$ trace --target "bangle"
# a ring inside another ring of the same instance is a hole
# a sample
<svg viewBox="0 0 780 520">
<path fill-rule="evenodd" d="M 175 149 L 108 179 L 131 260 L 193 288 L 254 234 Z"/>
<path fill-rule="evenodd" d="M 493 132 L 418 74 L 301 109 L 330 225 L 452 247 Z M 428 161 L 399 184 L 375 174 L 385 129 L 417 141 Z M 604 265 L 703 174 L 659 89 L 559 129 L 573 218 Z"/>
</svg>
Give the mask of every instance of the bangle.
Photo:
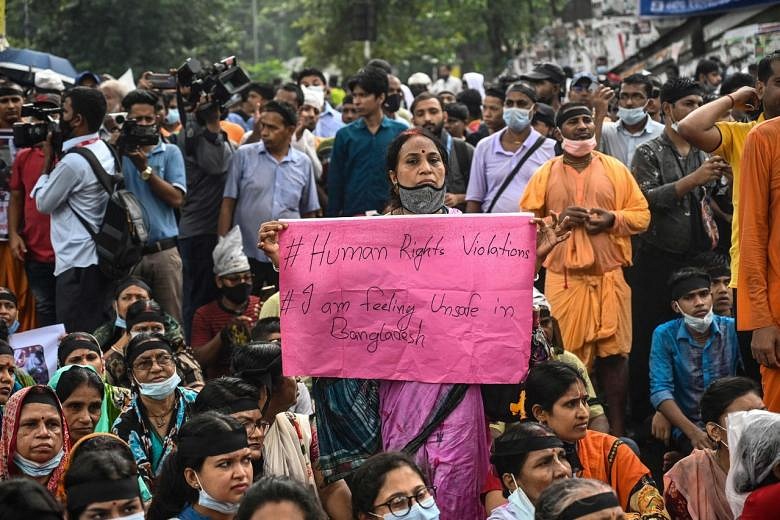
<svg viewBox="0 0 780 520">
<path fill-rule="evenodd" d="M 731 108 L 735 108 L 734 107 L 736 103 L 732 95 L 733 94 L 727 94 L 727 96 L 731 101 Z"/>
<path fill-rule="evenodd" d="M 277 265 L 276 265 L 272 262 L 271 262 L 273 270 L 278 273 L 280 272 L 280 271 Z"/>
</svg>

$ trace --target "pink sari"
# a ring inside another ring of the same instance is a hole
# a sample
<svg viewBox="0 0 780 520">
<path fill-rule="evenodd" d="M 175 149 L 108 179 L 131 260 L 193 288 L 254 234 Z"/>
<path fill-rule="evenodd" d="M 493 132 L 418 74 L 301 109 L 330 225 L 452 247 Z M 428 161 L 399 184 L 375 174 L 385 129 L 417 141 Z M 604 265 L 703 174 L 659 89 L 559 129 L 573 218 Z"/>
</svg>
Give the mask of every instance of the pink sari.
<svg viewBox="0 0 780 520">
<path fill-rule="evenodd" d="M 687 503 L 687 512 L 692 520 L 733 520 L 733 516 L 727 500 L 725 488 L 726 474 L 718 464 L 715 452 L 709 449 L 701 450 L 695 449 L 692 453 L 675 464 L 664 476 L 665 497 L 668 506 L 675 502 L 680 502 L 679 496 Z M 669 508 L 670 513 L 674 510 L 674 506 Z"/>
</svg>

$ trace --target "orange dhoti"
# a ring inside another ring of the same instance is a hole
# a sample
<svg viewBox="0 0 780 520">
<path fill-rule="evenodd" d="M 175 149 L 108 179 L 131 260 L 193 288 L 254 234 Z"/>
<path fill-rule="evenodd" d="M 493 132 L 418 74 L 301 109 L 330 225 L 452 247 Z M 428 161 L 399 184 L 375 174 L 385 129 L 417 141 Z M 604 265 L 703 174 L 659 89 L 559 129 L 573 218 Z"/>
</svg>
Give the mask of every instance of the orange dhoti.
<svg viewBox="0 0 780 520">
<path fill-rule="evenodd" d="M 32 329 L 36 327 L 36 318 L 34 297 L 28 283 L 27 276 L 23 263 L 13 257 L 11 249 L 8 242 L 0 242 L 0 286 L 9 288 L 16 296 L 18 301 L 17 305 L 19 312 L 20 331 L 24 331 Z"/>
<path fill-rule="evenodd" d="M 551 306 L 552 313 L 558 321 L 563 338 L 564 348 L 578 356 L 590 371 L 595 357 L 604 357 L 616 355 L 627 356 L 630 351 L 632 338 L 631 309 L 631 290 L 624 279 L 622 269 L 618 268 L 599 275 L 577 275 L 570 272 L 563 274 L 548 270 L 546 275 L 545 294 Z"/>
</svg>

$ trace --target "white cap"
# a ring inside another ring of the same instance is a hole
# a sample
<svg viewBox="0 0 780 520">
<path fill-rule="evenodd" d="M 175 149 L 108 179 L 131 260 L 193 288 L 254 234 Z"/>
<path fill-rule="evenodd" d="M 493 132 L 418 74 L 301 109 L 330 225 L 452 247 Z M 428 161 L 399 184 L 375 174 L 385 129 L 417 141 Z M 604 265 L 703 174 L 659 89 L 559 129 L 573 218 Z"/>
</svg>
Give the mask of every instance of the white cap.
<svg viewBox="0 0 780 520">
<path fill-rule="evenodd" d="M 324 105 L 324 93 L 321 87 L 317 88 L 309 87 L 303 87 L 304 100 L 303 105 L 307 105 L 315 107 L 321 110 Z"/>
<path fill-rule="evenodd" d="M 534 287 L 533 290 L 533 305 L 539 307 L 546 307 L 551 313 L 551 308 L 550 304 L 545 295 Z"/>
<path fill-rule="evenodd" d="M 430 88 L 432 82 L 431 78 L 427 74 L 420 72 L 416 73 L 412 74 L 409 78 L 407 82 L 408 85 L 419 84 L 425 85 Z"/>
<path fill-rule="evenodd" d="M 39 90 L 48 91 L 56 91 L 60 94 L 65 88 L 64 84 L 56 73 L 49 69 L 45 69 L 35 73 L 34 80 L 35 87 Z"/>
<path fill-rule="evenodd" d="M 243 253 L 242 238 L 239 226 L 235 226 L 224 236 L 219 238 L 218 243 L 213 252 L 214 272 L 218 276 L 223 276 L 231 274 L 249 271 L 250 267 L 247 256 Z"/>
</svg>

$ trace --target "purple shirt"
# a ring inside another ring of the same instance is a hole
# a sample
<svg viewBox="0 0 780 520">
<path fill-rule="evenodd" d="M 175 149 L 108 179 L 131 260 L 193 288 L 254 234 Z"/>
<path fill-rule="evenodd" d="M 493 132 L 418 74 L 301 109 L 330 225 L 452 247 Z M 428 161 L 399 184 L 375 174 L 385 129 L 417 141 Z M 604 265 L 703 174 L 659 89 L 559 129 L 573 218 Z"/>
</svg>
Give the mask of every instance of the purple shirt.
<svg viewBox="0 0 780 520">
<path fill-rule="evenodd" d="M 530 134 L 517 151 L 511 152 L 504 149 L 500 140 L 506 129 L 493 134 L 479 142 L 474 153 L 466 197 L 466 201 L 480 201 L 483 213 L 487 211 L 500 187 L 518 162 L 536 142 L 541 135 L 531 127 Z M 530 178 L 542 164 L 555 156 L 555 141 L 547 138 L 544 143 L 527 159 L 500 197 L 491 213 L 511 213 L 519 211 L 519 201 Z"/>
</svg>

